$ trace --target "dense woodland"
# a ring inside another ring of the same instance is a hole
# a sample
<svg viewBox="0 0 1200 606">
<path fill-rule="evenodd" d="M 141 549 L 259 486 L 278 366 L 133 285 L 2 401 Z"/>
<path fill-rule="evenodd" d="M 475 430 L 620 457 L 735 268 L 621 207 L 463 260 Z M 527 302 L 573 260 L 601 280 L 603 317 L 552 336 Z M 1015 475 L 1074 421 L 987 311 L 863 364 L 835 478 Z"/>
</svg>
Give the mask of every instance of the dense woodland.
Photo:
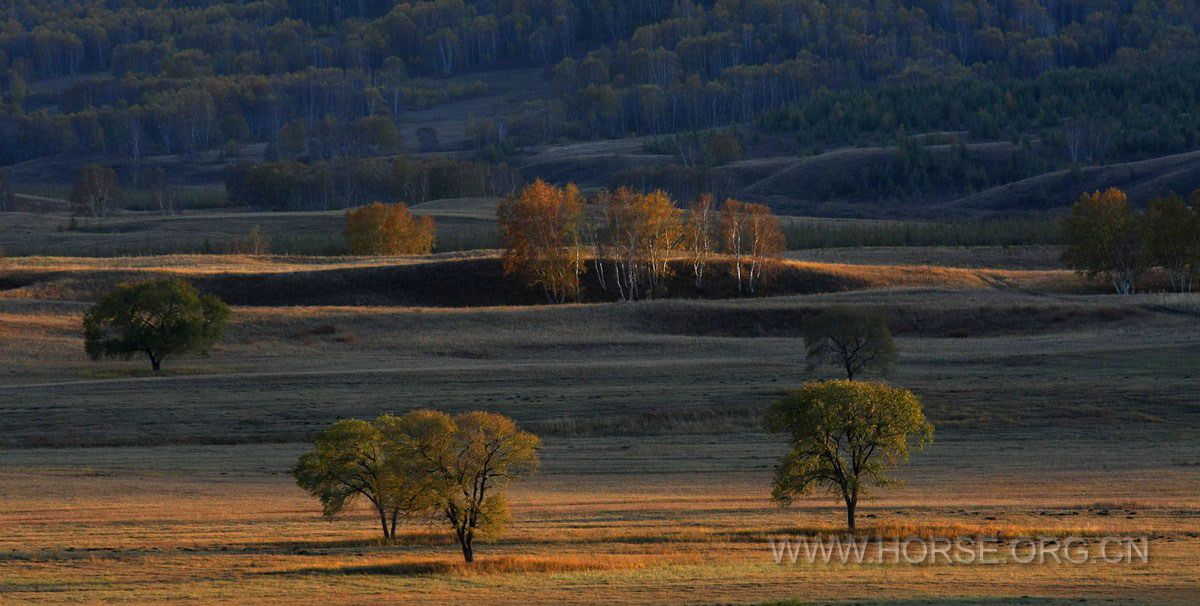
<svg viewBox="0 0 1200 606">
<path fill-rule="evenodd" d="M 549 142 L 682 133 L 740 124 L 781 140 L 801 154 L 845 144 L 893 144 L 915 134 L 954 131 L 978 140 L 1009 140 L 1021 146 L 1007 166 L 991 169 L 965 165 L 961 152 L 935 157 L 936 168 L 914 168 L 912 152 L 893 165 L 831 181 L 823 197 L 891 190 L 924 193 L 946 187 L 975 189 L 1057 168 L 1150 157 L 1194 149 L 1200 139 L 1200 113 L 1193 110 L 1200 92 L 1200 12 L 1194 3 L 1175 0 L 847 0 L 653 0 L 329 1 L 13 0 L 0 13 L 0 164 L 59 154 L 104 154 L 137 164 L 143 156 L 227 150 L 248 143 L 268 143 L 267 159 L 333 163 L 350 156 L 394 155 L 405 145 L 396 126 L 404 112 L 487 93 L 487 86 L 471 75 L 516 67 L 541 68 L 547 95 L 471 121 L 467 151 L 486 164 L 505 162 L 520 147 Z M 437 151 L 437 133 L 422 133 L 421 150 Z"/>
</svg>

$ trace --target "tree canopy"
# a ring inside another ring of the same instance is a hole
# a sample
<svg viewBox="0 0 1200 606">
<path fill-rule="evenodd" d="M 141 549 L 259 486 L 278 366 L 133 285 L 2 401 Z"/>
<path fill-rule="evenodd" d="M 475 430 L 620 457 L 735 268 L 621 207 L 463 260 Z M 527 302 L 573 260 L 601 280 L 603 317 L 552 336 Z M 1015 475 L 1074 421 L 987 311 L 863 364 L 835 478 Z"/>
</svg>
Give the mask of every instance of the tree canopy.
<svg viewBox="0 0 1200 606">
<path fill-rule="evenodd" d="M 1125 192 L 1114 188 L 1083 195 L 1073 206 L 1063 221 L 1064 259 L 1068 264 L 1090 278 L 1102 276 L 1109 280 L 1119 294 L 1132 294 L 1148 262 L 1143 239 L 1142 217 L 1129 203 Z"/>
<path fill-rule="evenodd" d="M 432 251 L 435 239 L 435 226 L 433 218 L 414 216 L 405 204 L 383 204 L 377 202 L 368 206 L 346 211 L 343 234 L 352 255 L 427 255 Z"/>
<path fill-rule="evenodd" d="M 785 505 L 798 496 L 821 490 L 833 491 L 843 499 L 846 507 L 848 528 L 852 531 L 856 528 L 855 513 L 860 499 L 870 488 L 897 484 L 887 473 L 907 460 L 913 447 L 922 447 L 933 439 L 933 427 L 925 418 L 920 400 L 910 391 L 878 383 L 838 380 L 811 383 L 775 402 L 768 411 L 765 422 L 768 431 L 789 434 L 790 450 L 776 468 L 773 497 Z"/>
<path fill-rule="evenodd" d="M 510 518 L 505 491 L 511 482 L 538 469 L 540 438 L 518 428 L 514 421 L 500 414 L 477 411 L 452 416 L 436 410 L 415 410 L 400 416 L 384 415 L 374 421 L 342 420 L 316 435 L 315 450 L 302 455 L 292 472 L 298 484 L 321 501 L 325 515 L 336 515 L 359 496 L 370 502 L 378 516 L 385 540 L 395 540 L 397 523 L 417 515 L 449 525 L 467 563 L 474 561 L 474 542 L 477 537 L 498 534 Z"/>
<path fill-rule="evenodd" d="M 324 515 L 331 517 L 341 513 L 360 498 L 369 502 L 377 514 L 385 542 L 395 540 L 398 523 L 433 506 L 427 478 L 407 472 L 408 462 L 399 458 L 393 442 L 396 425 L 402 422 L 398 417 L 383 415 L 373 421 L 349 419 L 339 421 L 318 433 L 314 441 L 315 449 L 301 456 L 292 471 L 297 484 L 321 501 Z"/>
<path fill-rule="evenodd" d="M 229 307 L 215 296 L 199 293 L 189 282 L 179 279 L 167 279 L 119 286 L 86 311 L 83 320 L 86 352 L 92 359 L 111 358 L 129 359 L 138 354 L 146 355 L 156 373 L 166 358 L 186 354 L 204 354 L 218 342 L 223 334 L 230 314 Z"/>
</svg>

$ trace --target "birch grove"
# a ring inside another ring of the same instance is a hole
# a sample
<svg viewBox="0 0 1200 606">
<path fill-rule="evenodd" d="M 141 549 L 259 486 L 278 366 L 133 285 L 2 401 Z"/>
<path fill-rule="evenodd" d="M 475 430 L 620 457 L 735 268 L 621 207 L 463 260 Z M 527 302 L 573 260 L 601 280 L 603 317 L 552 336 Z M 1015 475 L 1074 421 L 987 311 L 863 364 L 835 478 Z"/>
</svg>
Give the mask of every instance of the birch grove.
<svg viewBox="0 0 1200 606">
<path fill-rule="evenodd" d="M 670 294 L 677 266 L 690 267 L 695 289 L 703 289 L 709 265 L 727 262 L 739 293 L 756 294 L 761 283 L 773 272 L 786 243 L 780 223 L 767 206 L 728 200 L 718 212 L 711 195 L 705 194 L 682 210 L 663 190 L 642 193 L 625 188 L 598 191 L 588 202 L 574 184 L 561 188 L 538 180 L 502 203 L 499 211 L 505 275 L 521 275 L 528 285 L 541 288 L 551 304 L 584 299 L 584 274 L 590 272 L 593 277 L 585 284 L 621 301 L 634 301 Z"/>
</svg>

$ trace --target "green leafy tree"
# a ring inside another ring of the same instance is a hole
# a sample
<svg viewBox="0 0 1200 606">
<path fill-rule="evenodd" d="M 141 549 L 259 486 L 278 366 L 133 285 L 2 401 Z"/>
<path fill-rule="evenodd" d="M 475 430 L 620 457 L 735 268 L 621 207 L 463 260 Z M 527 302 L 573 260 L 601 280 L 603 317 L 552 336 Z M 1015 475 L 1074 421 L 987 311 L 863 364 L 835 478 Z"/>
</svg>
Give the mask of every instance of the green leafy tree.
<svg viewBox="0 0 1200 606">
<path fill-rule="evenodd" d="M 786 396 L 773 404 L 767 413 L 765 426 L 769 432 L 790 434 L 792 448 L 776 468 L 773 498 L 785 505 L 798 496 L 821 490 L 837 493 L 845 501 L 848 529 L 854 532 L 856 507 L 869 488 L 898 484 L 887 476 L 888 472 L 907 461 L 912 447 L 921 448 L 932 440 L 933 428 L 924 415 L 921 402 L 912 392 L 880 383 L 837 380 L 805 384 L 800 390 Z"/>
<path fill-rule="evenodd" d="M 84 317 L 85 348 L 88 355 L 95 360 L 106 358 L 130 359 L 137 354 L 144 354 L 150 361 L 155 372 L 159 371 L 164 358 L 185 354 L 204 354 L 221 339 L 230 314 L 229 307 L 214 295 L 201 295 L 189 282 L 177 278 L 120 286 L 87 311 Z"/>
<path fill-rule="evenodd" d="M 807 370 L 811 371 L 825 363 L 831 364 L 845 371 L 848 380 L 853 380 L 856 375 L 869 368 L 877 370 L 885 377 L 899 355 L 886 319 L 881 313 L 865 309 L 846 307 L 832 307 L 809 319 L 805 324 L 804 335 L 806 350 Z"/>
<path fill-rule="evenodd" d="M 514 421 L 502 415 L 485 412 L 467 412 L 454 417 L 438 411 L 420 409 L 400 417 L 392 432 L 399 459 L 409 462 L 411 473 L 426 474 L 435 496 L 435 508 L 454 533 L 466 562 L 474 562 L 473 540 L 479 535 L 494 535 L 502 529 L 509 518 L 509 508 L 503 491 L 512 480 L 535 471 L 539 463 L 540 439 L 533 434 L 519 430 Z"/>
<path fill-rule="evenodd" d="M 1189 292 L 1192 286 L 1195 267 L 1200 264 L 1200 219 L 1181 197 L 1173 193 L 1166 197 L 1153 199 L 1146 209 L 1144 227 L 1144 240 L 1147 258 L 1149 263 L 1163 268 L 1168 275 L 1172 289 L 1178 292 Z"/>
<path fill-rule="evenodd" d="M 412 472 L 402 461 L 395 460 L 396 451 L 391 440 L 400 419 L 390 415 L 384 415 L 371 422 L 354 419 L 341 420 L 317 434 L 314 443 L 315 449 L 302 455 L 292 471 L 298 485 L 321 501 L 325 517 L 332 517 L 342 513 L 358 499 L 367 500 L 377 513 L 384 541 L 395 541 L 398 523 L 428 510 L 432 505 L 432 493 L 425 478 Z"/>
<path fill-rule="evenodd" d="M 1119 294 L 1132 294 L 1147 262 L 1142 239 L 1143 235 L 1142 220 L 1135 209 L 1130 206 L 1125 192 L 1115 188 L 1084 194 L 1073 206 L 1063 222 L 1064 261 L 1091 280 L 1104 275 Z"/>
</svg>

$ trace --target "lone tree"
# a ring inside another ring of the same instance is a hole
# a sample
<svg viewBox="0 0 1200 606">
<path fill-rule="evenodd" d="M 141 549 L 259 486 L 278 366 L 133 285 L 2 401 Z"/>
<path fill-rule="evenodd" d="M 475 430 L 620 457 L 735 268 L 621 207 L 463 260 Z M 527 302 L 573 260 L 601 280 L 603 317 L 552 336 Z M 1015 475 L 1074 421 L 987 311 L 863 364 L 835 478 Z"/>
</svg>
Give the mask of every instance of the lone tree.
<svg viewBox="0 0 1200 606">
<path fill-rule="evenodd" d="M 85 348 L 91 359 L 116 358 L 128 360 L 140 352 L 149 359 L 155 372 L 160 370 L 162 362 L 166 357 L 190 353 L 205 354 L 222 336 L 230 314 L 229 307 L 214 295 L 202 295 L 188 282 L 177 278 L 120 286 L 87 311 L 84 317 Z"/>
<path fill-rule="evenodd" d="M 869 368 L 876 369 L 885 377 L 898 355 L 892 335 L 885 317 L 880 313 L 870 310 L 846 307 L 832 307 L 809 319 L 805 324 L 804 337 L 806 350 L 807 370 L 812 370 L 824 363 L 832 364 L 844 370 L 848 380 L 853 380 L 857 374 Z"/>
<path fill-rule="evenodd" d="M 400 419 L 390 415 L 384 415 L 371 422 L 354 419 L 341 420 L 318 434 L 315 439 L 315 449 L 301 456 L 292 473 L 298 485 L 321 501 L 325 517 L 332 517 L 343 512 L 360 498 L 369 502 L 378 515 L 384 541 L 395 541 L 398 523 L 431 507 L 433 498 L 427 482 L 421 475 L 410 473 L 405 463 L 396 459 L 396 450 L 389 438 Z"/>
<path fill-rule="evenodd" d="M 1119 294 L 1132 294 L 1146 263 L 1142 239 L 1142 221 L 1136 210 L 1129 205 L 1125 192 L 1114 187 L 1102 192 L 1085 193 L 1073 206 L 1063 222 L 1064 261 L 1091 280 L 1102 275 L 1108 279 Z"/>
<path fill-rule="evenodd" d="M 434 246 L 436 228 L 432 217 L 415 217 L 405 204 L 384 204 L 377 202 L 368 206 L 347 210 L 345 214 L 345 225 L 343 234 L 352 254 L 361 256 L 378 255 L 428 255 Z"/>
<path fill-rule="evenodd" d="M 468 412 L 452 417 L 439 411 L 422 410 L 409 413 L 400 418 L 393 432 L 399 460 L 407 460 L 412 473 L 425 474 L 433 491 L 436 510 L 454 532 L 466 563 L 474 562 L 473 542 L 477 535 L 495 534 L 501 530 L 509 518 L 508 504 L 503 491 L 511 480 L 537 470 L 540 441 L 536 435 L 519 430 L 514 421 L 500 414 L 484 412 Z"/>
<path fill-rule="evenodd" d="M 84 167 L 76 173 L 70 198 L 75 213 L 96 218 L 105 217 L 119 197 L 120 193 L 116 173 L 110 168 L 93 164 Z"/>
<path fill-rule="evenodd" d="M 773 498 L 785 506 L 798 496 L 821 490 L 839 494 L 845 502 L 849 531 L 855 531 L 855 511 L 860 499 L 869 488 L 898 484 L 887 477 L 886 473 L 908 459 L 911 445 L 922 447 L 932 440 L 933 429 L 924 416 L 921 403 L 912 392 L 883 384 L 838 380 L 806 384 L 799 390 L 774 403 L 767 413 L 765 426 L 769 432 L 791 434 L 791 449 L 776 468 Z"/>
</svg>

